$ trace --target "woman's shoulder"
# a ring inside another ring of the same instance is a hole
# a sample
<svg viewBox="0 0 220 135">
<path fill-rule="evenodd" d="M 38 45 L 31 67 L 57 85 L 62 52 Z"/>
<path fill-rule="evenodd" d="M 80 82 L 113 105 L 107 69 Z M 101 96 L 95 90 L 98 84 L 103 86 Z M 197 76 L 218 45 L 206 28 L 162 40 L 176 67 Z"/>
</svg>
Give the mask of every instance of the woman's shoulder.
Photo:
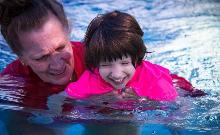
<svg viewBox="0 0 220 135">
<path fill-rule="evenodd" d="M 81 75 L 85 70 L 85 64 L 84 59 L 85 51 L 83 43 L 79 42 L 71 41 L 72 46 L 73 50 L 74 60 L 75 65 L 74 63 L 74 68 L 76 75 L 76 79 L 80 79 L 79 78 Z"/>
<path fill-rule="evenodd" d="M 82 42 L 76 41 L 71 41 L 72 47 L 74 47 L 76 49 L 83 49 L 84 48 L 84 44 Z"/>
<path fill-rule="evenodd" d="M 79 57 L 84 59 L 85 48 L 83 43 L 81 42 L 71 41 L 72 46 L 73 50 L 73 54 L 77 56 L 81 56 Z"/>
<path fill-rule="evenodd" d="M 5 74 L 12 75 L 23 75 L 23 76 L 28 74 L 30 71 L 29 71 L 30 69 L 26 66 L 25 66 L 21 63 L 19 59 L 17 59 L 15 60 L 6 66 L 6 67 L 1 73 L 1 75 L 7 75 Z"/>
</svg>

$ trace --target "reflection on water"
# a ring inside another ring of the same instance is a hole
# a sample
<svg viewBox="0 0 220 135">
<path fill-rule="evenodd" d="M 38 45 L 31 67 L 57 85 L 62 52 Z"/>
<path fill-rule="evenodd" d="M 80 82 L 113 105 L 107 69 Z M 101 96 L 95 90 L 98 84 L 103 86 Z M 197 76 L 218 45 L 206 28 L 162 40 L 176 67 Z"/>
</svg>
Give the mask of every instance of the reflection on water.
<svg viewBox="0 0 220 135">
<path fill-rule="evenodd" d="M 128 111 L 123 110 L 113 102 L 115 101 L 107 102 L 108 97 L 104 96 L 86 101 L 74 101 L 68 98 L 63 93 L 59 94 L 55 94 L 46 99 L 47 95 L 40 94 L 33 99 L 29 96 L 28 99 L 32 99 L 31 103 L 19 104 L 28 95 L 22 90 L 25 88 L 22 78 L 12 79 L 6 77 L 0 79 L 0 98 L 1 102 L 0 107 L 0 127 L 1 133 L 6 132 L 4 122 L 9 121 L 29 123 L 35 125 L 43 125 L 45 133 L 52 134 L 52 132 L 65 129 L 65 134 L 69 135 L 72 133 L 78 134 L 82 133 L 84 128 L 90 126 L 90 133 L 88 129 L 84 134 L 91 133 L 93 128 L 90 124 L 96 124 L 100 127 L 99 123 L 109 126 L 112 130 L 117 131 L 116 125 L 120 127 L 119 122 L 122 128 L 124 123 L 131 123 L 140 129 L 140 134 L 211 134 L 219 134 L 220 118 L 220 75 L 220 43 L 220 11 L 220 3 L 216 0 L 177 0 L 173 1 L 157 0 L 141 0 L 137 1 L 133 0 L 126 1 L 118 0 L 108 0 L 104 2 L 101 0 L 80 0 L 74 1 L 66 0 L 62 0 L 69 19 L 72 25 L 71 39 L 76 40 L 82 40 L 87 26 L 92 19 L 99 13 L 103 13 L 117 9 L 123 11 L 127 12 L 135 16 L 139 22 L 145 34 L 143 38 L 148 48 L 152 53 L 148 55 L 146 59 L 164 66 L 170 69 L 172 73 L 175 73 L 188 79 L 195 87 L 206 91 L 208 95 L 200 98 L 186 97 L 179 97 L 175 103 L 168 103 L 164 102 L 160 103 L 151 101 L 135 102 L 126 106 L 135 108 Z M 0 37 L 0 71 L 7 64 L 15 58 L 8 48 L 5 42 Z M 83 128 L 79 123 L 86 124 Z M 35 107 L 29 105 L 34 102 Z M 12 113 L 15 117 L 9 117 Z M 21 119 L 13 120 L 16 117 Z"/>
<path fill-rule="evenodd" d="M 7 89 L 1 89 L 0 96 L 1 94 L 1 103 L 0 107 L 1 119 L 7 119 L 3 121 L 27 123 L 18 128 L 24 128 L 28 125 L 29 128 L 39 128 L 40 133 L 43 132 L 49 135 L 55 132 L 61 132 L 56 128 L 69 129 L 70 134 L 77 129 L 74 127 L 79 123 L 84 126 L 80 128 L 84 134 L 87 134 L 93 132 L 100 135 L 108 131 L 109 134 L 115 135 L 117 133 L 122 135 L 123 129 L 131 128 L 130 132 L 145 134 L 149 132 L 154 132 L 160 134 L 168 132 L 170 133 L 183 132 L 190 133 L 203 132 L 208 133 L 219 132 L 220 117 L 219 108 L 219 104 L 220 102 L 218 93 L 214 96 L 207 95 L 207 96 L 197 98 L 188 96 L 184 97 L 180 96 L 175 102 L 159 102 L 148 100 L 134 100 L 130 99 L 126 101 L 113 98 L 108 94 L 98 96 L 85 100 L 73 100 L 69 98 L 63 93 L 54 94 L 48 98 L 44 97 L 40 94 L 36 94 L 34 98 L 36 100 L 34 104 L 24 103 L 17 99 L 22 99 L 23 95 L 19 92 L 25 88 L 25 81 L 18 77 L 16 78 L 20 84 L 16 85 L 18 82 L 12 80 L 8 76 L 3 82 L 7 87 L 11 86 Z M 24 132 L 31 133 L 30 129 Z M 117 132 L 117 128 L 123 128 Z M 85 132 L 81 129 L 86 128 Z M 46 104 L 44 98 L 47 99 Z M 21 102 L 24 104 L 16 104 Z M 97 131 L 97 127 L 101 129 Z M 43 104 L 47 106 L 40 106 Z M 11 129 L 15 131 L 14 127 Z"/>
</svg>

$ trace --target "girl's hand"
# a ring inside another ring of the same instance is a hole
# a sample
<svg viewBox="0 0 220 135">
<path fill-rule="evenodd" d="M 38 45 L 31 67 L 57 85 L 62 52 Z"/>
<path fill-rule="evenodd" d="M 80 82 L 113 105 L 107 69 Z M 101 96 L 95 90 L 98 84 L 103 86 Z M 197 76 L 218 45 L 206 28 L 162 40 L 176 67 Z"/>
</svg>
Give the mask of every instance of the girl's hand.
<svg viewBox="0 0 220 135">
<path fill-rule="evenodd" d="M 127 100 L 136 100 L 140 98 L 137 94 L 133 88 L 129 87 L 124 87 L 126 88 L 122 88 L 119 92 L 120 95 L 122 99 Z"/>
</svg>

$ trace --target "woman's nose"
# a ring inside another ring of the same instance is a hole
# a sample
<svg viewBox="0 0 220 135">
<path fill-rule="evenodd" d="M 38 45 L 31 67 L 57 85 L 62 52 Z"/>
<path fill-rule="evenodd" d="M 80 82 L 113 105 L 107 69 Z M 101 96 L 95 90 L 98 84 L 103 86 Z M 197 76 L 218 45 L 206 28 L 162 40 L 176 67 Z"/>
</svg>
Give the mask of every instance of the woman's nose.
<svg viewBox="0 0 220 135">
<path fill-rule="evenodd" d="M 61 58 L 66 62 L 69 62 L 71 58 L 71 54 L 68 52 L 63 53 L 61 54 Z"/>
<path fill-rule="evenodd" d="M 62 59 L 62 55 L 58 53 L 54 54 L 52 54 L 50 58 L 50 63 L 49 68 L 53 70 L 59 70 L 63 68 L 64 64 L 64 60 Z"/>
</svg>

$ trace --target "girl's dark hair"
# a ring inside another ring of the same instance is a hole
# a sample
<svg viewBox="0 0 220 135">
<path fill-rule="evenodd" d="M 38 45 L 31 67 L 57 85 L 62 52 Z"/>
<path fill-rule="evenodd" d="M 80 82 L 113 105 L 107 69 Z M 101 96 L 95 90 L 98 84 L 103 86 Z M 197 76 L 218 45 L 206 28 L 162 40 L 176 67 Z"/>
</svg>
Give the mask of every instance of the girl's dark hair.
<svg viewBox="0 0 220 135">
<path fill-rule="evenodd" d="M 69 30 L 68 22 L 64 12 L 63 7 L 60 3 L 55 0 L 3 0 L 3 2 L 0 2 L 0 18 L 1 32 L 3 36 L 11 48 L 13 52 L 17 54 L 17 55 L 21 55 L 21 52 L 23 48 L 19 40 L 19 34 L 21 34 L 21 32 L 30 31 L 36 28 L 39 28 L 46 22 L 50 15 L 54 15 L 61 23 L 65 29 Z"/>
<path fill-rule="evenodd" d="M 115 60 L 119 58 L 121 59 L 123 55 L 124 56 L 130 55 L 131 56 L 133 65 L 140 64 L 140 63 L 143 59 L 146 53 L 147 49 L 142 39 L 143 33 L 138 23 L 133 16 L 129 15 L 129 14 L 118 11 L 115 11 L 101 15 L 98 15 L 97 17 L 92 20 L 87 29 L 86 35 L 85 36 L 84 43 L 86 47 L 85 60 L 87 68 L 92 71 L 94 68 L 98 67 L 101 61 L 107 61 L 105 60 L 111 61 Z"/>
</svg>

